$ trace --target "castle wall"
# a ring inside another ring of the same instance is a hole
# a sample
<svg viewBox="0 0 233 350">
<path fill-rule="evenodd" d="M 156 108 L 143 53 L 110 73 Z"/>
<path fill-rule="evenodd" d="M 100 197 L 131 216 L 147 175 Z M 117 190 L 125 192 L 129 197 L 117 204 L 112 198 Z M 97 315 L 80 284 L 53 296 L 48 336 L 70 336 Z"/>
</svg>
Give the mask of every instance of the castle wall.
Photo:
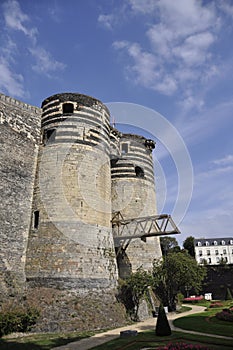
<svg viewBox="0 0 233 350">
<path fill-rule="evenodd" d="M 152 154 L 153 142 L 137 135 L 122 134 L 109 126 L 109 111 L 99 100 L 85 95 L 69 93 L 50 96 L 42 104 L 42 109 L 34 107 L 4 95 L 0 94 L 0 179 L 1 200 L 0 205 L 0 293 L 8 295 L 23 291 L 26 282 L 28 287 L 50 287 L 69 290 L 112 289 L 117 285 L 118 272 L 111 224 L 112 212 L 120 211 L 124 218 L 142 217 L 156 214 L 156 202 Z M 146 269 L 150 269 L 154 259 L 162 256 L 158 238 L 147 238 L 146 243 L 137 238 L 131 241 L 125 253 L 118 261 L 121 275 L 125 275 L 141 266 Z"/>
<path fill-rule="evenodd" d="M 64 289 L 80 290 L 100 288 L 115 288 L 118 277 L 111 225 L 111 193 L 109 129 L 109 113 L 106 107 L 99 101 L 90 97 L 78 94 L 59 94 L 46 99 L 43 103 L 42 125 L 43 143 L 40 148 L 39 154 L 33 205 L 33 215 L 38 212 L 37 222 L 32 217 L 32 222 L 27 253 L 26 273 L 29 286 L 47 286 Z"/>
<path fill-rule="evenodd" d="M 41 110 L 37 108 L 23 103 L 7 96 L 0 94 L 0 146 L 1 150 L 0 155 L 0 191 L 1 195 L 0 208 L 0 245 L 1 249 L 0 254 L 0 297 L 22 292 L 24 288 L 25 278 L 24 268 L 26 248 L 31 216 L 31 208 L 37 150 L 40 138 L 40 122 Z"/>
</svg>

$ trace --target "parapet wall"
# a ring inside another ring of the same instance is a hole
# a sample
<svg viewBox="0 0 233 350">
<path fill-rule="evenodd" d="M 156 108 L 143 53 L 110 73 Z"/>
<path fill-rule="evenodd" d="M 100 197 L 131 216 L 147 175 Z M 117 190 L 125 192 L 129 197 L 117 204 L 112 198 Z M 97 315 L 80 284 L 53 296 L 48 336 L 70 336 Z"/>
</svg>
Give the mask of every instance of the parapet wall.
<svg viewBox="0 0 233 350">
<path fill-rule="evenodd" d="M 42 110 L 41 109 L 22 102 L 11 97 L 0 94 L 0 124 L 4 124 L 11 127 L 11 129 L 34 142 L 35 143 L 40 143 L 40 134 L 41 114 Z"/>
</svg>

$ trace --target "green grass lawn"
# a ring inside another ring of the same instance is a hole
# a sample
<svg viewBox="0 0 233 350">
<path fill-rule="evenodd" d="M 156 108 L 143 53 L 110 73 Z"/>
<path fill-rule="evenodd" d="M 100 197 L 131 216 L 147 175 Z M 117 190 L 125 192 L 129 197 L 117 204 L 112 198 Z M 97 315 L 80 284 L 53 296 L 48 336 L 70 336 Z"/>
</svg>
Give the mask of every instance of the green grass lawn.
<svg viewBox="0 0 233 350">
<path fill-rule="evenodd" d="M 94 332 L 87 332 L 79 333 L 76 332 L 72 333 L 66 333 L 62 334 L 52 333 L 48 333 L 31 335 L 27 335 L 22 337 L 14 338 L 0 338 L 0 349 L 3 350 L 48 350 L 54 348 L 52 347 L 61 346 L 73 341 L 77 341 L 94 335 Z"/>
<path fill-rule="evenodd" d="M 119 338 L 94 348 L 92 350 L 120 350 L 124 349 L 131 350 L 140 350 L 143 348 L 147 348 L 156 349 L 160 346 L 164 346 L 168 343 L 174 343 L 181 342 L 204 345 L 214 350 L 232 350 L 232 341 L 230 340 L 220 339 L 203 336 L 198 336 L 179 332 L 172 332 L 172 336 L 160 337 L 156 336 L 154 331 L 149 331 L 140 333 L 135 337 Z M 90 335 L 85 333 L 79 336 L 76 333 L 57 336 L 57 334 L 43 334 L 14 339 L 0 339 L 0 350 L 48 350 L 60 345 L 68 344 L 68 342 L 77 340 Z"/>
<path fill-rule="evenodd" d="M 223 302 L 224 306 L 219 308 L 207 308 L 207 311 L 200 313 L 183 317 L 174 320 L 173 324 L 177 327 L 187 330 L 197 331 L 199 332 L 233 337 L 233 323 L 219 320 L 215 316 L 216 313 L 221 311 L 224 307 L 229 308 L 232 304 L 232 302 Z"/>
<path fill-rule="evenodd" d="M 229 336 L 233 337 L 233 323 L 231 322 L 227 322 L 218 320 L 213 314 L 212 312 L 205 312 L 203 313 L 202 313 L 190 316 L 182 317 L 178 319 L 174 320 L 173 324 L 177 327 L 182 329 L 195 331 L 205 333 L 220 335 L 225 336 Z"/>
<path fill-rule="evenodd" d="M 203 336 L 198 336 L 184 333 L 180 332 L 172 332 L 172 336 L 160 337 L 156 336 L 154 331 L 149 331 L 147 332 L 140 333 L 135 337 L 123 338 L 119 338 L 102 345 L 92 348 L 92 350 L 121 350 L 125 349 L 130 350 L 140 350 L 144 348 L 156 349 L 159 347 L 165 346 L 168 343 L 173 343 L 183 342 L 191 344 L 198 344 L 203 345 L 211 349 L 216 350 L 232 350 L 232 341 L 230 340 L 219 339 Z"/>
</svg>

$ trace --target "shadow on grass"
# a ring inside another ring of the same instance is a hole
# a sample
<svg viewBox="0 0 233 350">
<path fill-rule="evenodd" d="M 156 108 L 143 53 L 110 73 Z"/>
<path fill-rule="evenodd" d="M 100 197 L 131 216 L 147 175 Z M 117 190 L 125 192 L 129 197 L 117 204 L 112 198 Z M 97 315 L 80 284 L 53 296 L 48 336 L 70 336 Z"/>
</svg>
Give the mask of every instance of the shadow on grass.
<svg viewBox="0 0 233 350">
<path fill-rule="evenodd" d="M 207 314 L 199 314 L 197 315 L 192 315 L 179 318 L 173 321 L 174 326 L 186 330 L 195 331 L 208 334 L 219 335 L 229 337 L 233 337 L 233 323 L 231 322 L 222 321 L 218 320 L 215 316 L 209 318 Z"/>
<path fill-rule="evenodd" d="M 62 337 L 58 335 L 57 336 L 53 334 L 52 336 L 47 335 L 47 337 L 43 338 L 43 336 L 39 336 L 32 339 L 31 340 L 31 336 L 29 336 L 22 337 L 15 339 L 0 339 L 0 349 L 3 350 L 47 350 L 60 346 L 65 345 L 71 342 L 78 341 L 85 338 L 86 338 L 90 337 L 86 335 L 84 336 L 78 336 L 70 338 L 71 337 Z"/>
</svg>

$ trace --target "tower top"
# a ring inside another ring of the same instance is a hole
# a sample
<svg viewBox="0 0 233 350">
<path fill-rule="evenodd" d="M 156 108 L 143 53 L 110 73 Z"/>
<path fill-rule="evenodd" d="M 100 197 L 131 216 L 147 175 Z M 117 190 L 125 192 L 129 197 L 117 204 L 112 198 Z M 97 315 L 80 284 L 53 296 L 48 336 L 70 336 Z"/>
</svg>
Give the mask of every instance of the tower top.
<svg viewBox="0 0 233 350">
<path fill-rule="evenodd" d="M 73 102 L 77 102 L 85 106 L 90 107 L 94 105 L 100 105 L 102 106 L 109 112 L 106 106 L 99 100 L 90 96 L 78 93 L 69 93 L 65 92 L 67 93 L 61 93 L 55 94 L 46 98 L 42 103 L 41 108 L 42 108 L 50 102 L 56 100 L 62 103 L 63 102 L 69 101 Z"/>
</svg>

